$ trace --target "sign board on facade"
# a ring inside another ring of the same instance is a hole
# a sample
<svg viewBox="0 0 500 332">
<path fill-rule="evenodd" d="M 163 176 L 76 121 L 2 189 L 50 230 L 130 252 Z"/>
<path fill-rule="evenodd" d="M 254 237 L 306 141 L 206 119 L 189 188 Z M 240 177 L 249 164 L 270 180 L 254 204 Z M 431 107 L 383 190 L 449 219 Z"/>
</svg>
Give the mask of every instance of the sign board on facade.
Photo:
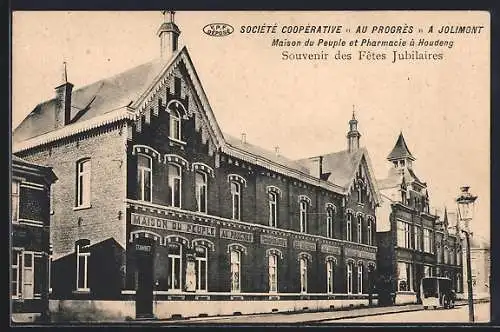
<svg viewBox="0 0 500 332">
<path fill-rule="evenodd" d="M 287 240 L 286 238 L 276 237 L 268 235 L 262 235 L 261 234 L 260 239 L 261 244 L 276 246 L 285 247 L 286 249 L 287 245 Z"/>
<path fill-rule="evenodd" d="M 229 229 L 221 228 L 220 231 L 220 238 L 235 240 L 247 242 L 253 242 L 253 235 L 252 233 L 237 231 Z"/>
<path fill-rule="evenodd" d="M 142 226 L 150 228 L 169 230 L 193 234 L 206 236 L 215 237 L 215 227 L 208 226 L 185 222 L 169 220 L 166 219 L 132 213 L 131 218 L 131 224 L 133 225 Z"/>
<path fill-rule="evenodd" d="M 361 250 L 350 248 L 345 248 L 345 255 L 349 257 L 354 257 L 359 258 L 372 260 L 376 260 L 376 253 L 374 252 L 369 252 Z"/>
<path fill-rule="evenodd" d="M 152 246 L 150 245 L 136 244 L 135 246 L 135 250 L 138 251 L 148 253 L 150 253 L 152 249 Z"/>
<path fill-rule="evenodd" d="M 341 251 L 340 247 L 330 245 L 326 244 L 322 244 L 320 248 L 320 249 L 322 253 L 335 254 L 340 255 Z"/>
<path fill-rule="evenodd" d="M 295 241 L 294 242 L 294 248 L 302 250 L 315 251 L 316 249 L 316 244 L 315 242 L 301 241 L 297 240 Z"/>
</svg>

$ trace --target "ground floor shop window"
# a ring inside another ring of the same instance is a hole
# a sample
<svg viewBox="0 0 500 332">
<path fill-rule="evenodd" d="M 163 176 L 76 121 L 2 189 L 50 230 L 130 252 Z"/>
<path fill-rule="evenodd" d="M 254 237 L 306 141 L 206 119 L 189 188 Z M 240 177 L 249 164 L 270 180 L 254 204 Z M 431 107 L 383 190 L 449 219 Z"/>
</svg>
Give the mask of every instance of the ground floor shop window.
<svg viewBox="0 0 500 332">
<path fill-rule="evenodd" d="M 402 262 L 398 262 L 398 291 L 412 291 L 412 267 L 410 263 Z"/>
<path fill-rule="evenodd" d="M 180 291 L 182 286 L 182 245 L 175 243 L 169 243 L 168 246 L 168 279 L 167 277 L 168 290 L 173 290 Z"/>
<path fill-rule="evenodd" d="M 347 268 L 346 285 L 347 286 L 346 288 L 347 294 L 352 294 L 353 284 L 353 269 L 354 263 L 352 262 L 348 262 L 347 264 Z"/>
<path fill-rule="evenodd" d="M 362 294 L 363 292 L 363 265 L 360 263 L 359 262 L 357 269 L 357 288 L 358 294 Z"/>
<path fill-rule="evenodd" d="M 278 258 L 276 254 L 270 254 L 268 258 L 268 262 L 269 282 L 269 292 L 277 292 L 277 282 L 278 284 L 277 275 L 277 270 L 278 272 L 277 266 Z"/>
<path fill-rule="evenodd" d="M 333 294 L 334 292 L 334 261 L 332 260 L 328 260 L 326 263 L 327 283 L 327 293 L 329 294 Z"/>
<path fill-rule="evenodd" d="M 200 247 L 195 248 L 196 254 L 196 263 L 195 267 L 196 271 L 196 291 L 207 291 L 207 279 L 208 251 L 206 247 Z"/>
<path fill-rule="evenodd" d="M 301 257 L 300 260 L 300 277 L 301 293 L 307 293 L 308 279 L 308 270 L 307 259 L 303 257 Z"/>
<path fill-rule="evenodd" d="M 231 275 L 231 292 L 240 292 L 241 290 L 241 253 L 239 250 L 233 249 L 230 252 Z"/>
</svg>

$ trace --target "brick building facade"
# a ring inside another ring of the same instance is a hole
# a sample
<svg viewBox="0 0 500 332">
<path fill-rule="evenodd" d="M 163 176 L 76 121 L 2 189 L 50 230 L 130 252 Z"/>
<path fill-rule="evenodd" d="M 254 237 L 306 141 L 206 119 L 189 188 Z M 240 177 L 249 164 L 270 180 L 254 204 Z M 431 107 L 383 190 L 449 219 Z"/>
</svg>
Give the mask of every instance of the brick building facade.
<svg viewBox="0 0 500 332">
<path fill-rule="evenodd" d="M 378 250 L 377 264 L 379 271 L 378 289 L 381 302 L 389 303 L 420 302 L 420 280 L 425 276 L 445 276 L 451 279 L 457 292 L 462 292 L 462 263 L 460 234 L 456 222 L 450 224 L 446 210 L 442 217 L 431 211 L 426 183 L 421 181 L 414 172 L 412 163 L 415 159 L 409 150 L 401 132 L 393 149 L 387 159 L 392 165 L 387 178 L 378 181 L 382 203 L 377 212 L 377 216 L 379 228 L 377 232 Z"/>
<path fill-rule="evenodd" d="M 178 29 L 171 16 L 160 28 L 161 58 L 74 91 L 71 83 L 64 81 L 56 88 L 56 98 L 38 105 L 14 132 L 14 150 L 18 156 L 53 167 L 60 180 L 54 187 L 54 208 L 51 237 L 53 252 L 52 295 L 54 299 L 135 301 L 136 316 L 165 316 L 157 302 L 188 301 L 192 308 L 203 301 L 205 312 L 221 301 L 236 301 L 224 308 L 244 306 L 246 301 L 323 301 L 327 308 L 336 300 L 368 302 L 372 292 L 377 251 L 375 210 L 379 203 L 378 191 L 367 150 L 359 145 L 360 136 L 354 116 L 349 122 L 347 150 L 300 160 L 290 160 L 275 151 L 271 152 L 221 132 L 186 47 L 177 50 Z M 187 315 L 180 306 L 170 306 L 168 313 Z"/>
<path fill-rule="evenodd" d="M 12 320 L 20 322 L 34 319 L 38 316 L 47 314 L 48 309 L 48 302 L 49 286 L 48 282 L 50 249 L 49 244 L 50 209 L 50 190 L 52 183 L 58 179 L 50 168 L 27 162 L 13 155 L 12 164 L 11 197 L 11 235 L 10 239 L 11 249 L 11 263 L 10 292 Z"/>
</svg>

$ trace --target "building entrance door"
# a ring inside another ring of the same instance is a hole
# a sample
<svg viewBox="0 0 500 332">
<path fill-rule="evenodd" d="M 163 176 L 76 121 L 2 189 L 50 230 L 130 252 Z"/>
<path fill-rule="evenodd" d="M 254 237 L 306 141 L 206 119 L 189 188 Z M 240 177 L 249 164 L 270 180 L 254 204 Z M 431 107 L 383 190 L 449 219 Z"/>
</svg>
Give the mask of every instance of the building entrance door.
<svg viewBox="0 0 500 332">
<path fill-rule="evenodd" d="M 153 311 L 153 268 L 154 240 L 149 238 L 136 238 L 134 245 L 136 260 L 136 265 L 137 271 L 136 278 L 136 318 L 139 319 L 143 318 L 146 319 L 154 318 Z"/>
</svg>

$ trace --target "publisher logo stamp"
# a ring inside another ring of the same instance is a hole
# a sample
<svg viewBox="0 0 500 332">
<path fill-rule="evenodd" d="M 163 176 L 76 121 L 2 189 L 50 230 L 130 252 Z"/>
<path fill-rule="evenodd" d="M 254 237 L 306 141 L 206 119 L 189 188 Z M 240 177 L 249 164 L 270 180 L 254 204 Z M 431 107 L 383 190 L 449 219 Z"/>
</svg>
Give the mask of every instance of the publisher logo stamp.
<svg viewBox="0 0 500 332">
<path fill-rule="evenodd" d="M 234 28 L 230 25 L 225 23 L 212 23 L 207 25 L 203 28 L 203 32 L 208 35 L 214 37 L 222 37 L 227 36 L 233 33 L 234 32 Z"/>
</svg>

